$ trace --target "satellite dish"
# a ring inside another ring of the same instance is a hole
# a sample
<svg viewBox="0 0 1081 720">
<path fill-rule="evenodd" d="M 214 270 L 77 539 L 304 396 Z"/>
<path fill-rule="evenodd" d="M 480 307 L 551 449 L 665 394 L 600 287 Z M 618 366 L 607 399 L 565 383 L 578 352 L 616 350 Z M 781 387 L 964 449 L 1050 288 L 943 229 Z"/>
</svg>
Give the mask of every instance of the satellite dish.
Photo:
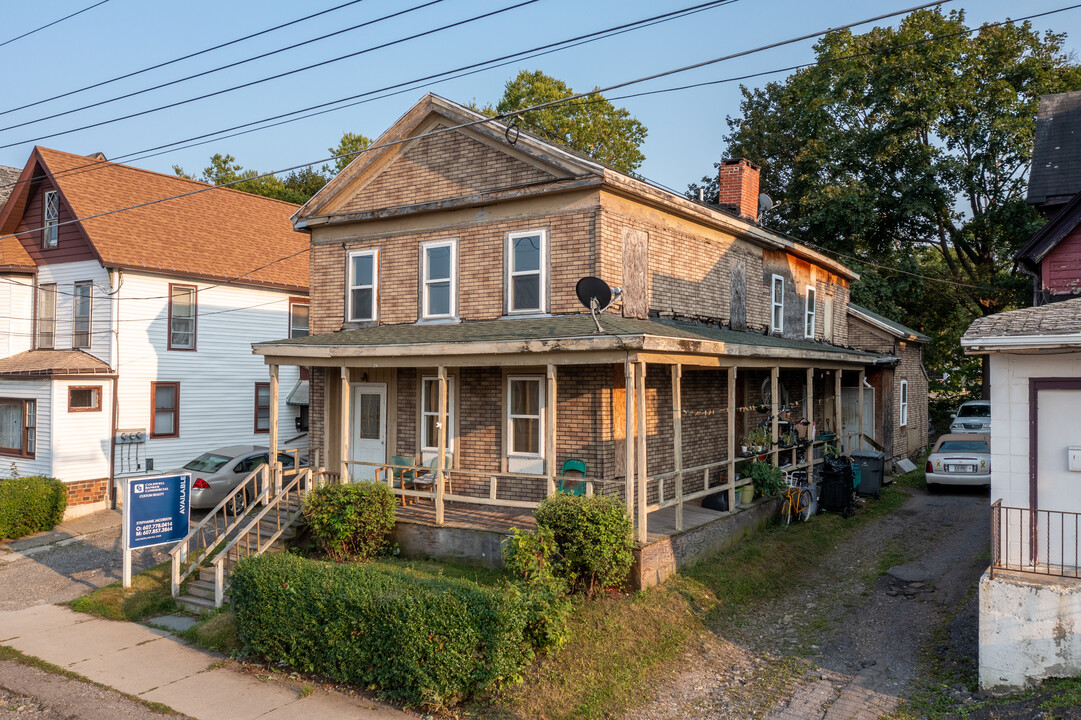
<svg viewBox="0 0 1081 720">
<path fill-rule="evenodd" d="M 775 206 L 772 200 L 765 192 L 759 194 L 759 212 L 765 212 L 770 210 Z"/>
<path fill-rule="evenodd" d="M 606 282 L 599 278 L 591 276 L 580 278 L 576 285 L 576 295 L 582 305 L 589 309 L 597 327 L 596 332 L 603 332 L 597 317 L 597 313 L 602 312 L 610 306 L 622 293 L 620 288 L 611 289 Z"/>
</svg>

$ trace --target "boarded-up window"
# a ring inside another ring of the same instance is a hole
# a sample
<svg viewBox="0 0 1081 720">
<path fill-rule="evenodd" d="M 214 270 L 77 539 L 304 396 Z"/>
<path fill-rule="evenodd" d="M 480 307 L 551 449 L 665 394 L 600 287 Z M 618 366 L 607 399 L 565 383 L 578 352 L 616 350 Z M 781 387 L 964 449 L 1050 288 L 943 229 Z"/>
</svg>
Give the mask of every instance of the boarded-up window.
<svg viewBox="0 0 1081 720">
<path fill-rule="evenodd" d="M 747 328 L 746 309 L 746 267 L 743 259 L 738 259 L 733 262 L 730 273 L 730 327 L 734 330 L 743 331 Z"/>
<path fill-rule="evenodd" d="M 622 231 L 623 263 L 623 317 L 648 319 L 649 301 L 648 232 L 625 227 Z"/>
</svg>

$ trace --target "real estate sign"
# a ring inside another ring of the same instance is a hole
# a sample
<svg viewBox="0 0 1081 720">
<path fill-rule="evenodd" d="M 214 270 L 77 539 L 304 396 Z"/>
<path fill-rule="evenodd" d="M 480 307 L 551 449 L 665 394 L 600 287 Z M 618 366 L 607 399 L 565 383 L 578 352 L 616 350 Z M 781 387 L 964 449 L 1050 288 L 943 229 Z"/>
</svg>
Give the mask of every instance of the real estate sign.
<svg viewBox="0 0 1081 720">
<path fill-rule="evenodd" d="M 190 474 L 175 474 L 158 476 L 133 477 L 127 479 L 123 507 L 123 586 L 129 588 L 131 573 L 131 550 L 176 542 L 184 538 L 188 534 L 190 511 Z"/>
</svg>

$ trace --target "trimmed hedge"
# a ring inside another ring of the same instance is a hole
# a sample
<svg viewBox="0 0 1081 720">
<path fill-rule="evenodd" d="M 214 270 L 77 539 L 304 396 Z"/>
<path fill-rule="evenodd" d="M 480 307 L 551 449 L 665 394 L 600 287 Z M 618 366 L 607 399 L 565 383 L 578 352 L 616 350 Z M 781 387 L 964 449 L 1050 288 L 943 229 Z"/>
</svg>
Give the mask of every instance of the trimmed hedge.
<svg viewBox="0 0 1081 720">
<path fill-rule="evenodd" d="M 247 652 L 309 672 L 319 673 L 336 681 L 369 686 L 409 704 L 437 708 L 449 706 L 475 692 L 516 678 L 520 669 L 534 657 L 525 636 L 530 604 L 519 587 L 487 588 L 467 580 L 417 577 L 404 572 L 366 565 L 338 565 L 308 560 L 289 553 L 246 558 L 233 571 L 230 590 L 239 638 Z"/>
<path fill-rule="evenodd" d="M 394 495 L 385 484 L 372 482 L 322 485 L 309 493 L 305 501 L 304 514 L 310 529 L 322 548 L 331 559 L 338 561 L 370 559 L 384 549 L 395 524 Z"/>
<path fill-rule="evenodd" d="M 67 506 L 67 490 L 62 482 L 53 478 L 41 476 L 8 478 L 0 481 L 0 538 L 17 538 L 45 530 L 50 530 L 61 521 Z"/>
<path fill-rule="evenodd" d="M 597 496 L 590 497 L 557 494 L 543 499 L 534 513 L 538 529 L 550 529 L 558 549 L 558 557 L 554 558 L 557 575 L 566 579 L 572 590 L 592 595 L 596 590 L 623 587 L 633 562 L 632 524 L 622 504 L 612 498 Z"/>
</svg>

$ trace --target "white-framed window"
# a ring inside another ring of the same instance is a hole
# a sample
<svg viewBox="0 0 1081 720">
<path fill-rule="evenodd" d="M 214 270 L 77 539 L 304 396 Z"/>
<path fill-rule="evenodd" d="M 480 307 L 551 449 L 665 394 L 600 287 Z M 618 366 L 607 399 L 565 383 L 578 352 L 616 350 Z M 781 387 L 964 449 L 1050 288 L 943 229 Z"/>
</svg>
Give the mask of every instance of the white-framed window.
<svg viewBox="0 0 1081 720">
<path fill-rule="evenodd" d="M 197 298 L 197 288 L 193 286 L 170 284 L 168 341 L 167 348 L 171 350 L 196 350 Z"/>
<path fill-rule="evenodd" d="M 815 335 L 816 296 L 816 290 L 814 286 L 809 285 L 806 289 L 805 320 L 805 329 L 804 338 L 814 339 Z"/>
<path fill-rule="evenodd" d="M 38 285 L 37 304 L 37 348 L 42 349 L 54 349 L 55 343 L 57 286 L 54 282 L 50 284 L 42 284 Z"/>
<path fill-rule="evenodd" d="M 309 317 L 309 303 L 307 299 L 291 298 L 289 301 L 289 338 L 296 338 L 308 336 L 310 332 Z"/>
<path fill-rule="evenodd" d="M 547 260 L 547 247 L 546 230 L 533 230 L 532 231 L 512 233 L 508 235 L 507 253 L 507 292 L 509 313 L 540 313 L 546 310 Z"/>
<path fill-rule="evenodd" d="M 457 240 L 448 240 L 426 243 L 421 246 L 422 297 L 421 315 L 423 319 L 452 319 L 456 317 L 457 307 Z"/>
<path fill-rule="evenodd" d="M 899 405 L 899 426 L 903 427 L 907 426 L 908 418 L 908 380 L 900 380 Z"/>
<path fill-rule="evenodd" d="M 438 433 L 439 407 L 439 382 L 437 376 L 424 376 L 421 380 L 421 447 L 424 462 L 427 463 L 438 451 L 439 437 Z M 454 399 L 454 377 L 448 375 L 447 382 L 447 442 L 446 449 L 447 453 L 453 453 L 454 449 L 455 406 Z"/>
<path fill-rule="evenodd" d="M 774 274 L 771 281 L 771 332 L 780 333 L 783 331 L 784 302 L 784 277 Z"/>
<path fill-rule="evenodd" d="M 508 453 L 512 456 L 543 457 L 544 451 L 543 433 L 544 423 L 544 400 L 545 380 L 544 376 L 509 376 L 508 381 L 507 412 L 508 426 Z"/>
<path fill-rule="evenodd" d="M 375 321 L 377 317 L 378 293 L 378 250 L 349 252 L 348 261 L 348 320 L 353 321 Z"/>
<path fill-rule="evenodd" d="M 73 297 L 73 321 L 72 348 L 91 348 L 91 341 L 93 286 L 92 281 L 75 282 Z"/>
<path fill-rule="evenodd" d="M 43 198 L 44 202 L 43 247 L 47 249 L 58 247 L 59 221 L 59 196 L 57 191 L 46 191 Z"/>
</svg>

